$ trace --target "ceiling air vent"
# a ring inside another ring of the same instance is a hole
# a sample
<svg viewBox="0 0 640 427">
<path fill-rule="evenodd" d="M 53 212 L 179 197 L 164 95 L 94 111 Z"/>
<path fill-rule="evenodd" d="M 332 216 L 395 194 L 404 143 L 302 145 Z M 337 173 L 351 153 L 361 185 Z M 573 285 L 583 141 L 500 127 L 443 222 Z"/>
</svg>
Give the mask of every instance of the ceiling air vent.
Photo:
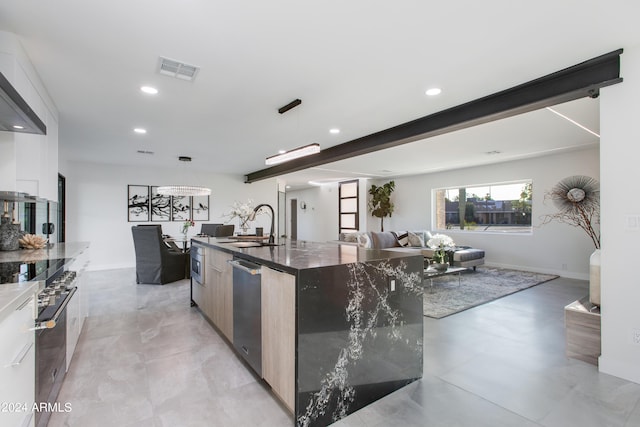
<svg viewBox="0 0 640 427">
<path fill-rule="evenodd" d="M 165 75 L 173 77 L 184 80 L 190 81 L 194 80 L 199 70 L 199 67 L 192 65 L 186 64 L 179 61 L 174 60 L 162 57 L 160 57 L 159 64 L 159 73 Z"/>
</svg>

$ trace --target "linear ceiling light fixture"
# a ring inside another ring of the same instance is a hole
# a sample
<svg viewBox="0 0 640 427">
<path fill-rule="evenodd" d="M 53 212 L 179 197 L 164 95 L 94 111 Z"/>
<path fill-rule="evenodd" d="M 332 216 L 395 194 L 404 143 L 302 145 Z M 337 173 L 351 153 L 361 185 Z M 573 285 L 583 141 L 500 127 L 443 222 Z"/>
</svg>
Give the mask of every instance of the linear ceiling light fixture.
<svg viewBox="0 0 640 427">
<path fill-rule="evenodd" d="M 169 185 L 158 187 L 158 194 L 169 196 L 203 196 L 211 194 L 211 189 L 206 187 L 187 185 Z M 184 163 L 191 162 L 191 157 L 185 156 L 180 156 L 178 159 Z"/>
<path fill-rule="evenodd" d="M 267 165 L 273 165 L 277 164 L 298 158 L 318 153 L 320 152 L 320 147 L 318 143 L 313 143 L 308 145 L 291 150 L 272 156 L 266 158 L 265 163 Z"/>
<path fill-rule="evenodd" d="M 596 132 L 592 130 L 572 119 L 565 115 L 550 107 L 546 107 L 547 110 L 566 120 L 580 128 L 599 138 L 600 138 L 600 135 Z"/>
</svg>

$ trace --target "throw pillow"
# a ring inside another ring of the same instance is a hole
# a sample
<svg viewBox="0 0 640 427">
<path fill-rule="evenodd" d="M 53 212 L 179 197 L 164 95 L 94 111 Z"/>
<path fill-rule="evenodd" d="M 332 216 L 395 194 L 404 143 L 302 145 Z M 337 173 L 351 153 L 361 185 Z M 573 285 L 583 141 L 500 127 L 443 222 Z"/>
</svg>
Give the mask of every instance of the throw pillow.
<svg viewBox="0 0 640 427">
<path fill-rule="evenodd" d="M 409 244 L 408 232 L 404 232 L 400 234 L 394 233 L 395 234 L 398 241 L 398 244 L 403 247 L 408 246 Z"/>
<path fill-rule="evenodd" d="M 356 233 L 344 233 L 344 241 L 346 242 L 350 242 L 354 243 L 358 241 L 357 240 L 358 237 Z"/>
<path fill-rule="evenodd" d="M 408 232 L 408 245 L 412 247 L 424 247 L 425 243 L 424 238 L 417 234 L 413 232 Z"/>
<path fill-rule="evenodd" d="M 368 234 L 366 233 L 362 233 L 357 235 L 357 242 L 359 247 L 366 248 L 371 248 L 371 241 Z"/>
<path fill-rule="evenodd" d="M 392 247 L 396 247 L 400 246 L 394 233 L 390 232 L 371 232 L 371 243 L 373 248 L 378 249 L 383 249 Z"/>
</svg>

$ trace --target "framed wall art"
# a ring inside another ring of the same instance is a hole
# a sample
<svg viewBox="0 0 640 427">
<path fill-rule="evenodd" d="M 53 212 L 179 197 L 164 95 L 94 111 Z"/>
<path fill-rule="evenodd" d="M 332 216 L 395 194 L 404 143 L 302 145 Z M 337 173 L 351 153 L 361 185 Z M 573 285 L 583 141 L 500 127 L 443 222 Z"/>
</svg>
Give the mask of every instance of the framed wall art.
<svg viewBox="0 0 640 427">
<path fill-rule="evenodd" d="M 172 221 L 185 221 L 191 218 L 191 209 L 190 205 L 191 199 L 189 196 L 172 196 Z"/>
<path fill-rule="evenodd" d="M 151 216 L 150 220 L 153 222 L 170 221 L 171 217 L 172 205 L 171 196 L 162 195 L 157 193 L 158 186 L 151 186 Z"/>
<path fill-rule="evenodd" d="M 143 185 L 128 185 L 128 222 L 145 222 L 149 221 L 149 186 Z"/>
<path fill-rule="evenodd" d="M 192 220 L 197 221 L 209 221 L 209 195 L 206 196 L 193 196 L 191 205 L 192 211 Z"/>
</svg>

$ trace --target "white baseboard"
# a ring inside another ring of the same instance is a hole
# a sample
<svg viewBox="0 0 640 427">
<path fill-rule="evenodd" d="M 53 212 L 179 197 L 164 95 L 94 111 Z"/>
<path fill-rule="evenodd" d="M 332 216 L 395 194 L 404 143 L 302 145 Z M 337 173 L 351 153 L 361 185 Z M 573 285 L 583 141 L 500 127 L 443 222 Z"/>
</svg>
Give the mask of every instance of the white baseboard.
<svg viewBox="0 0 640 427">
<path fill-rule="evenodd" d="M 640 369 L 637 363 L 631 364 L 611 359 L 601 355 L 598 362 L 598 368 L 601 373 L 612 375 L 625 380 L 640 384 Z"/>
</svg>

